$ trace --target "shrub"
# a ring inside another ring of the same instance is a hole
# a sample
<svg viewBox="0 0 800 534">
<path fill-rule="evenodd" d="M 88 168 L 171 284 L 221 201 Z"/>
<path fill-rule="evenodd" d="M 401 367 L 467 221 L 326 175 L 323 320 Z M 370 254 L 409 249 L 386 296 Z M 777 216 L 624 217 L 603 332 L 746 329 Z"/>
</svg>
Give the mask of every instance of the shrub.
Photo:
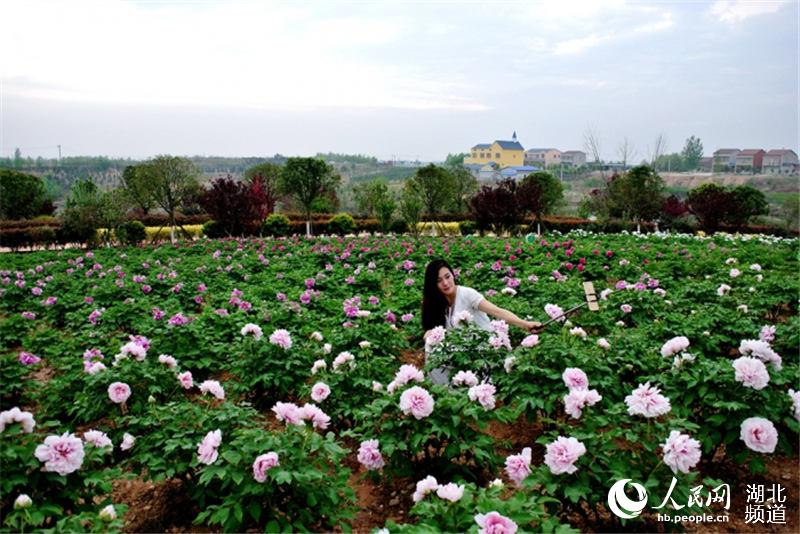
<svg viewBox="0 0 800 534">
<path fill-rule="evenodd" d="M 472 221 L 462 221 L 458 224 L 461 232 L 461 235 L 466 236 L 472 235 L 476 232 L 477 228 L 476 224 Z"/>
<path fill-rule="evenodd" d="M 213 220 L 209 220 L 203 224 L 202 228 L 202 232 L 206 237 L 211 238 L 220 238 L 225 236 L 224 230 L 220 224 Z"/>
<path fill-rule="evenodd" d="M 408 231 L 408 227 L 406 221 L 402 220 L 396 220 L 392 222 L 389 228 L 390 232 L 397 234 L 403 234 Z"/>
<path fill-rule="evenodd" d="M 356 226 L 355 222 L 352 216 L 346 213 L 342 213 L 334 216 L 328 221 L 328 228 L 330 233 L 341 235 L 354 233 Z"/>
<path fill-rule="evenodd" d="M 289 232 L 290 226 L 290 222 L 289 218 L 282 214 L 272 214 L 266 218 L 262 224 L 261 229 L 263 235 L 276 236 L 286 236 Z"/>
<path fill-rule="evenodd" d="M 116 232 L 117 238 L 121 244 L 122 243 L 129 245 L 136 245 L 145 239 L 146 235 L 146 229 L 144 224 L 138 221 L 127 221 L 120 226 Z"/>
</svg>

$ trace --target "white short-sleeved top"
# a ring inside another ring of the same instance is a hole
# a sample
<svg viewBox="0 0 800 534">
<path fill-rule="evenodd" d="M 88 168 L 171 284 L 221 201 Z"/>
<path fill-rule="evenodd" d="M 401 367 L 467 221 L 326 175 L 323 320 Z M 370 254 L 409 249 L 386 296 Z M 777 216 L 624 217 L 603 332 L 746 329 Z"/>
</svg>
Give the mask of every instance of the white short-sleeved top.
<svg viewBox="0 0 800 534">
<path fill-rule="evenodd" d="M 466 286 L 456 285 L 456 296 L 454 304 L 447 311 L 445 328 L 453 328 L 452 320 L 463 311 L 467 311 L 472 315 L 474 323 L 482 329 L 487 331 L 491 329 L 490 320 L 488 316 L 485 312 L 479 310 L 478 307 L 484 299 L 483 295 L 474 289 Z"/>
</svg>

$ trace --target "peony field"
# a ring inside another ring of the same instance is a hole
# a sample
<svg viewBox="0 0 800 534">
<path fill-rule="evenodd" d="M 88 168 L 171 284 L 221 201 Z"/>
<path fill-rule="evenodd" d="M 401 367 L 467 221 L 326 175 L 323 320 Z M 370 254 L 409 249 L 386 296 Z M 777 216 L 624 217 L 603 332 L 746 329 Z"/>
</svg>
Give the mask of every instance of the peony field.
<svg viewBox="0 0 800 534">
<path fill-rule="evenodd" d="M 797 239 L 749 235 L 605 234 L 576 231 L 514 238 L 383 235 L 198 240 L 146 245 L 0 254 L 0 529 L 4 532 L 557 532 L 800 532 L 800 477 L 799 252 Z M 468 312 L 457 317 L 458 326 L 424 338 L 420 315 L 425 266 L 434 258 L 445 258 L 456 270 L 457 281 L 519 316 L 549 324 L 534 334 L 495 320 L 488 332 L 477 327 Z M 561 313 L 586 302 L 583 282 L 594 284 L 599 311 L 584 306 L 565 317 Z M 430 371 L 447 369 L 447 383 L 433 383 Z"/>
</svg>

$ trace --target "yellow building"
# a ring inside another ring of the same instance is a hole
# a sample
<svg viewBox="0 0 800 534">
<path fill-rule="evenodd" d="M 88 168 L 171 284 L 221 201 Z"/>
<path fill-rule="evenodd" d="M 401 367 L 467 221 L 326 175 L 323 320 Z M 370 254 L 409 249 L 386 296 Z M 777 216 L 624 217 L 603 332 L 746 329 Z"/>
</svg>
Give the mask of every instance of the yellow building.
<svg viewBox="0 0 800 534">
<path fill-rule="evenodd" d="M 479 164 L 484 165 L 491 162 L 496 163 L 500 168 L 511 167 L 516 167 L 525 165 L 525 151 L 521 144 L 517 141 L 516 133 L 514 133 L 511 141 L 496 140 L 490 144 L 478 144 L 473 147 L 470 152 L 470 156 L 464 159 L 464 164 Z"/>
</svg>

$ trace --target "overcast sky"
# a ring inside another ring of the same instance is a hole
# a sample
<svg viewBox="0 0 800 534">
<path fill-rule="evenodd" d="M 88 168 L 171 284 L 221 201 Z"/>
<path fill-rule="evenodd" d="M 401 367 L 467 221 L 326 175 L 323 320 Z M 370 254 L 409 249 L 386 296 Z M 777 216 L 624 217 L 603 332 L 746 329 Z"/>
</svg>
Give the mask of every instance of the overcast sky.
<svg viewBox="0 0 800 534">
<path fill-rule="evenodd" d="M 666 133 L 669 151 L 679 151 L 690 134 L 701 137 L 707 155 L 717 148 L 794 148 L 798 146 L 798 1 L 636 2 L 605 0 L 534 2 L 388 2 L 160 2 L 106 0 L 94 3 L 75 1 L 46 2 L 5 0 L 0 3 L 0 81 L 0 156 L 10 156 L 18 146 L 24 155 L 55 157 L 60 143 L 63 155 L 103 155 L 142 158 L 158 154 L 243 156 L 308 155 L 326 151 L 369 154 L 382 158 L 442 160 L 448 152 L 464 152 L 477 143 L 510 138 L 514 130 L 525 148 L 584 149 L 583 135 L 589 126 L 599 134 L 604 158 L 615 159 L 623 137 L 631 139 L 639 158 L 647 157 L 658 132 Z"/>
</svg>

